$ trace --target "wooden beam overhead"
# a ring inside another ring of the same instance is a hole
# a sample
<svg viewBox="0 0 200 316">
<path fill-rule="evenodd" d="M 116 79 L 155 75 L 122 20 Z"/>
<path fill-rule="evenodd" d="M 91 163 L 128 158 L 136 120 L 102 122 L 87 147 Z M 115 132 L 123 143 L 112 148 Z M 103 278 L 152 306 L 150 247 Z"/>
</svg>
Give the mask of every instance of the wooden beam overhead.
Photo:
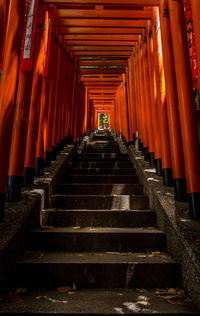
<svg viewBox="0 0 200 316">
<path fill-rule="evenodd" d="M 94 96 L 89 96 L 89 99 L 98 100 L 113 100 L 116 98 L 113 96 L 96 96 L 92 97 Z"/>
<path fill-rule="evenodd" d="M 119 86 L 119 83 L 121 82 L 106 81 L 108 82 L 103 81 L 105 82 L 99 82 L 95 81 L 97 82 L 87 81 L 83 81 L 82 84 L 86 86 L 91 86 L 91 84 L 94 86 L 101 86 L 101 88 L 103 84 L 104 85 L 111 87 L 115 86 Z"/>
<path fill-rule="evenodd" d="M 138 35 L 115 35 L 117 34 L 111 35 L 106 34 L 104 35 L 92 35 L 94 34 L 89 35 L 89 34 L 84 35 L 82 34 L 78 35 L 66 34 L 68 35 L 64 35 L 64 39 L 67 40 L 86 40 L 90 41 L 95 40 L 93 41 L 99 40 L 108 41 L 112 40 L 113 41 L 138 41 Z"/>
<path fill-rule="evenodd" d="M 128 60 L 79 60 L 79 66 L 99 66 L 101 67 L 106 66 L 128 66 Z"/>
<path fill-rule="evenodd" d="M 59 4 L 91 4 L 114 5 L 118 4 L 119 5 L 133 5 L 134 3 L 134 6 L 158 6 L 159 4 L 159 0 L 40 0 L 40 3 L 46 4 L 44 3 Z"/>
<path fill-rule="evenodd" d="M 107 89 L 106 91 L 103 89 L 98 88 L 94 89 L 90 88 L 88 89 L 88 93 L 92 93 L 90 94 L 95 93 L 114 93 L 115 94 L 116 93 L 116 89 Z"/>
<path fill-rule="evenodd" d="M 131 41 L 97 41 L 99 40 L 93 41 L 72 40 L 68 40 L 67 43 L 68 46 L 134 46 L 135 44 L 135 42 Z"/>
<path fill-rule="evenodd" d="M 114 20 L 96 19 L 74 19 L 66 18 L 68 19 L 60 18 L 56 18 L 55 21 L 55 25 L 58 26 L 66 26 L 71 27 L 69 26 L 78 27 L 100 27 L 104 28 L 111 27 L 115 27 L 119 28 L 119 26 L 122 28 L 129 28 L 131 27 L 142 28 L 146 27 L 147 23 L 147 21 L 145 20 L 120 20 L 120 23 L 118 20 Z"/>
<path fill-rule="evenodd" d="M 97 57 L 105 56 L 103 57 L 115 56 L 119 57 L 123 57 L 127 56 L 125 57 L 131 56 L 132 51 L 84 51 L 86 52 L 81 51 L 79 52 L 77 51 L 72 53 L 76 56 L 87 57 L 99 56 Z"/>
<path fill-rule="evenodd" d="M 98 51 L 96 52 L 105 51 L 119 51 L 123 50 L 124 51 L 128 51 L 132 52 L 133 50 L 134 49 L 130 46 L 122 46 L 124 47 L 116 46 L 71 46 L 71 47 L 70 51 L 75 52 L 79 52 L 84 51 L 82 52 L 91 51 Z"/>
<path fill-rule="evenodd" d="M 57 30 L 59 34 L 101 34 L 134 34 L 142 34 L 143 30 L 143 28 L 116 28 L 112 27 L 108 28 L 94 27 L 95 28 L 89 27 L 58 27 Z"/>
<path fill-rule="evenodd" d="M 79 70 L 80 74 L 118 74 L 125 73 L 126 71 L 125 67 L 124 69 L 81 69 Z"/>
<path fill-rule="evenodd" d="M 123 19 L 127 20 L 134 19 L 140 20 L 138 19 L 151 19 L 152 15 L 151 9 L 141 10 L 77 10 L 65 9 L 56 10 L 55 11 L 55 15 L 52 17 L 57 18 L 81 18 L 88 19 L 86 18 L 105 19 Z"/>
</svg>

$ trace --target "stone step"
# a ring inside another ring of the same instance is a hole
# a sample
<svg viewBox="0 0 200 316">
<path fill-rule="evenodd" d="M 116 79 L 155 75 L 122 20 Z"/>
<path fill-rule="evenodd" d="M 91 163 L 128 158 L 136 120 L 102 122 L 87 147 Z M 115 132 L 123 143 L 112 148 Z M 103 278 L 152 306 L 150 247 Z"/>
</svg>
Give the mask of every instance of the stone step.
<svg viewBox="0 0 200 316">
<path fill-rule="evenodd" d="M 41 228 L 35 229 L 29 233 L 28 245 L 30 250 L 55 251 L 71 251 L 75 252 L 78 251 L 85 252 L 90 251 L 95 252 L 104 251 L 133 252 L 160 251 L 165 250 L 165 235 L 154 227 L 154 229 L 142 228 L 96 227 L 85 227 L 81 228 L 73 227 L 53 227 L 43 229 Z"/>
<path fill-rule="evenodd" d="M 102 158 L 129 158 L 129 155 L 128 154 L 118 153 L 105 153 L 101 152 L 101 153 L 96 152 L 88 153 L 83 152 L 82 154 L 78 155 L 78 157 L 83 158 L 83 157 L 86 158 L 86 157 L 91 158 L 91 157 Z"/>
<path fill-rule="evenodd" d="M 42 211 L 42 224 L 46 226 L 46 225 L 60 227 L 72 226 L 79 227 L 133 227 L 152 227 L 152 230 L 156 223 L 156 215 L 155 211 L 149 210 L 137 210 L 133 211 L 129 210 L 126 211 L 124 210 L 78 210 L 74 209 L 74 210 L 53 209 L 51 210 L 46 210 Z"/>
<path fill-rule="evenodd" d="M 64 175 L 63 177 L 62 175 L 61 181 L 65 183 L 89 183 L 87 184 L 92 183 L 96 184 L 100 183 L 107 184 L 137 184 L 139 183 L 139 179 L 137 175 Z"/>
<path fill-rule="evenodd" d="M 151 255 L 142 253 L 124 253 L 120 254 L 94 253 L 81 253 L 59 252 L 45 252 L 40 255 L 35 252 L 32 256 L 30 251 L 25 256 L 10 268 L 10 280 L 17 286 L 46 288 L 60 286 L 67 286 L 75 284 L 78 289 L 94 287 L 103 288 L 143 288 L 172 287 L 177 286 L 180 274 L 179 267 L 173 260 L 166 255 L 162 257 L 151 257 Z M 95 302 L 90 303 L 94 305 Z"/>
<path fill-rule="evenodd" d="M 199 315 L 199 312 L 192 306 L 181 306 L 169 304 L 166 300 L 159 299 L 156 295 L 154 289 L 124 289 L 120 288 L 110 289 L 78 289 L 73 296 L 66 293 L 61 293 L 55 289 L 46 289 L 36 289 L 28 290 L 27 295 L 23 296 L 23 300 L 20 304 L 16 302 L 9 303 L 5 302 L 1 302 L 0 314 L 8 316 L 25 316 L 23 315 L 30 316 L 34 315 L 43 316 L 50 316 L 54 315 L 65 316 L 67 315 L 76 316 L 80 315 L 85 316 L 112 316 L 118 314 L 138 316 L 144 315 L 145 316 L 167 316 L 178 315 L 182 316 Z"/>
<path fill-rule="evenodd" d="M 74 156 L 72 160 L 72 162 L 113 162 L 113 163 L 117 162 L 121 162 L 130 163 L 131 161 L 129 157 L 118 157 L 114 158 L 106 157 L 85 157 L 81 155 L 79 156 Z"/>
<path fill-rule="evenodd" d="M 111 136 L 104 136 L 98 135 L 100 136 L 93 136 L 92 141 L 107 141 L 111 142 L 114 141 L 113 137 Z"/>
<path fill-rule="evenodd" d="M 113 195 L 109 196 L 105 195 L 88 195 L 90 196 L 84 195 L 52 195 L 52 203 L 55 208 L 70 209 L 95 209 L 100 210 L 104 209 L 104 210 L 108 209 L 112 210 L 116 209 L 127 210 L 138 210 L 143 209 L 143 210 L 148 208 L 148 198 L 144 195 L 137 195 L 133 196 L 125 195 L 119 195 L 117 196 Z"/>
<path fill-rule="evenodd" d="M 136 174 L 136 170 L 133 168 L 126 169 L 124 168 L 119 169 L 99 168 L 68 168 L 65 173 L 67 174 L 74 175 L 134 175 Z"/>
<path fill-rule="evenodd" d="M 80 195 L 115 195 L 113 194 L 120 195 L 133 195 L 142 194 L 143 192 L 143 186 L 139 184 L 93 184 L 83 183 L 73 184 L 59 183 L 56 185 L 55 194 Z"/>
<path fill-rule="evenodd" d="M 133 166 L 133 165 L 130 161 L 129 163 L 125 162 L 102 162 L 102 160 L 99 162 L 70 162 L 69 167 L 78 168 L 111 168 L 109 169 L 116 168 L 132 168 Z"/>
<path fill-rule="evenodd" d="M 92 152 L 97 153 L 103 153 L 101 152 L 108 153 L 118 153 L 119 155 L 120 151 L 119 149 L 104 149 L 92 148 L 94 149 L 90 148 L 92 149 L 87 149 L 83 150 L 83 153 L 94 153 Z"/>
</svg>

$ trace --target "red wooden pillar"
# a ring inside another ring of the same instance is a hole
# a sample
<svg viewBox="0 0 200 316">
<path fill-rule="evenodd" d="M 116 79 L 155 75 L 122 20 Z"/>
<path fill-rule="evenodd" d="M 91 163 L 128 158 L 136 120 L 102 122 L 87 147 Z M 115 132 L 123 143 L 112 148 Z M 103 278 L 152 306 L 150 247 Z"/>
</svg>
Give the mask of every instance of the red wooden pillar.
<svg viewBox="0 0 200 316">
<path fill-rule="evenodd" d="M 47 125 L 46 129 L 47 129 L 46 135 L 45 146 L 45 166 L 50 166 L 51 164 L 51 160 L 53 159 L 52 154 L 52 143 L 53 129 L 54 109 L 55 93 L 56 77 L 55 75 L 57 67 L 57 60 L 58 50 L 56 44 L 56 35 L 54 29 L 53 30 L 51 44 L 50 53 L 50 57 L 48 71 L 48 89 L 47 87 L 48 93 L 47 97 L 48 107 L 48 114 Z"/>
<path fill-rule="evenodd" d="M 18 201 L 21 197 L 21 188 L 23 183 L 24 161 L 25 157 L 26 143 L 28 124 L 28 118 L 30 106 L 31 93 L 33 74 L 33 69 L 35 50 L 35 33 L 37 33 L 37 23 L 38 1 L 35 1 L 34 6 L 32 9 L 28 6 L 29 2 L 27 0 L 26 9 L 26 19 L 24 20 L 23 43 L 22 47 L 21 60 L 19 74 L 19 79 L 17 93 L 15 114 L 14 118 L 12 139 L 11 148 L 9 167 L 8 178 L 8 201 Z M 26 49 L 26 42 L 30 31 L 27 27 L 28 24 L 32 26 L 32 33 L 30 50 L 28 59 L 26 55 L 25 57 Z M 40 41 L 41 37 L 37 39 Z"/>
<path fill-rule="evenodd" d="M 150 89 L 150 82 L 149 75 L 148 62 L 147 51 L 146 36 L 143 45 L 143 63 L 144 83 L 144 94 L 146 121 L 147 136 L 148 142 L 148 155 L 146 160 L 149 160 L 152 167 L 154 166 L 154 146 L 153 133 L 152 128 L 153 130 L 152 123 L 152 110 L 151 106 Z"/>
<path fill-rule="evenodd" d="M 150 20 L 147 26 L 147 33 L 148 31 L 147 39 L 148 61 L 149 74 L 150 92 L 151 105 L 152 117 L 152 129 L 154 141 L 154 158 L 156 170 L 156 174 L 160 176 L 162 175 L 161 160 L 161 143 L 159 129 L 159 123 L 157 107 L 157 98 L 156 100 L 157 92 L 155 76 L 155 64 L 154 51 L 155 49 L 153 43 L 152 31 L 151 27 L 151 23 Z"/>
<path fill-rule="evenodd" d="M 179 115 L 178 108 L 178 100 L 176 82 L 176 78 L 174 64 L 174 60 L 172 44 L 171 31 L 168 9 L 168 0 L 160 0 L 160 12 L 161 32 L 163 51 L 163 58 L 165 73 L 166 94 L 167 104 L 167 109 L 169 129 L 172 164 L 174 185 L 175 195 L 176 200 L 183 201 L 187 200 L 186 188 L 185 171 L 184 166 L 183 151 L 181 135 L 181 131 Z"/>
<path fill-rule="evenodd" d="M 0 0 L 0 70 L 2 69 L 3 65 L 3 63 L 4 47 L 6 35 L 7 23 L 8 16 L 9 0 Z"/>
<path fill-rule="evenodd" d="M 200 220 L 200 163 L 199 165 L 200 158 L 200 154 L 198 137 L 193 96 L 192 82 L 188 51 L 184 14 L 184 10 L 183 1 L 181 0 L 179 2 L 170 0 L 168 2 L 169 8 L 169 12 L 172 35 L 172 39 L 174 56 L 176 76 L 177 88 L 179 104 L 180 121 L 181 125 L 182 136 L 184 156 L 187 187 L 189 202 L 190 216 L 194 219 Z"/>
<path fill-rule="evenodd" d="M 173 185 L 171 153 L 169 138 L 169 132 L 167 116 L 166 97 L 165 85 L 164 76 L 164 71 L 162 51 L 162 47 L 160 37 L 160 26 L 159 13 L 158 8 L 154 8 L 153 13 L 154 23 L 155 27 L 153 31 L 153 36 L 155 51 L 155 70 L 157 90 L 157 106 L 159 121 L 159 128 L 161 136 L 162 163 L 163 181 L 164 185 L 171 186 Z"/>
<path fill-rule="evenodd" d="M 62 51 L 61 53 L 62 47 L 62 40 L 64 39 L 60 35 L 56 43 L 57 45 L 58 54 L 57 57 L 58 62 L 57 63 L 55 87 L 55 91 L 54 108 L 53 127 L 52 144 L 52 159 L 54 160 L 56 159 L 56 155 L 60 153 L 60 145 L 61 144 L 57 143 L 58 130 L 59 110 L 60 110 L 59 97 L 61 80 L 62 62 Z"/>
<path fill-rule="evenodd" d="M 141 149 L 143 156 L 144 154 L 145 160 L 147 157 L 148 150 L 147 137 L 146 121 L 145 114 L 145 108 L 144 89 L 144 81 L 143 64 L 143 60 L 142 45 L 140 41 L 139 46 L 139 60 L 138 58 L 139 65 L 138 70 L 140 89 L 140 107 L 141 133 L 142 138 L 141 141 Z"/>
<path fill-rule="evenodd" d="M 0 220 L 2 220 L 4 215 L 4 208 L 6 191 L 8 171 L 9 160 L 12 132 L 14 113 L 15 109 L 16 95 L 18 80 L 19 63 L 20 59 L 21 49 L 21 43 L 23 28 L 23 23 L 25 11 L 25 3 L 20 0 L 10 0 L 10 6 L 7 27 L 7 31 L 6 35 L 3 68 L 3 73 L 0 88 L 0 153 L 1 151 L 0 160 L 0 173 L 1 177 L 0 186 Z"/>
<path fill-rule="evenodd" d="M 135 59 L 132 55 L 129 60 L 129 71 L 130 85 L 130 89 L 131 107 L 132 125 L 132 132 L 133 144 L 135 144 L 136 136 L 137 125 L 136 120 L 136 101 L 137 103 L 136 97 L 135 80 L 136 80 L 135 75 L 135 68 L 134 70 Z"/>
<path fill-rule="evenodd" d="M 40 111 L 40 104 L 42 89 L 42 82 L 43 78 L 45 61 L 46 51 L 46 43 L 45 39 L 46 33 L 45 25 L 42 24 L 41 21 L 44 21 L 46 13 L 46 6 L 40 6 L 39 25 L 44 25 L 40 29 L 41 35 L 39 35 L 37 40 L 41 39 L 40 43 L 39 43 L 38 47 L 37 57 L 35 61 L 33 78 L 31 96 L 31 105 L 29 114 L 27 139 L 26 148 L 24 168 L 24 186 L 32 185 L 34 182 L 35 169 L 36 147 L 36 143 L 38 134 Z"/>
</svg>

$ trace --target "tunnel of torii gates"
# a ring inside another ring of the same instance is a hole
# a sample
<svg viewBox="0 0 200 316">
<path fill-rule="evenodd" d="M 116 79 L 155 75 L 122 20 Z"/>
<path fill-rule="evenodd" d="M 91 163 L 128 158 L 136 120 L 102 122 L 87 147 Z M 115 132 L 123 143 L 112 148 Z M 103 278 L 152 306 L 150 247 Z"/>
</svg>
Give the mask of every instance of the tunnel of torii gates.
<svg viewBox="0 0 200 316">
<path fill-rule="evenodd" d="M 192 219 L 200 220 L 200 163 L 198 126 L 199 108 L 198 79 L 200 75 L 200 0 L 194 0 L 0 0 L 0 39 L 1 73 L 0 96 L 0 216 L 2 221 L 4 216 L 5 200 L 12 202 L 20 199 L 22 187 L 32 185 L 35 177 L 42 174 L 45 167 L 50 165 L 65 144 L 80 142 L 83 136 L 98 128 L 98 113 L 109 113 L 110 121 L 110 128 L 123 138 L 127 145 L 138 143 L 145 160 L 149 161 L 151 166 L 156 168 L 156 174 L 163 177 L 163 184 L 174 187 L 176 201 L 189 201 L 189 212 Z"/>
</svg>

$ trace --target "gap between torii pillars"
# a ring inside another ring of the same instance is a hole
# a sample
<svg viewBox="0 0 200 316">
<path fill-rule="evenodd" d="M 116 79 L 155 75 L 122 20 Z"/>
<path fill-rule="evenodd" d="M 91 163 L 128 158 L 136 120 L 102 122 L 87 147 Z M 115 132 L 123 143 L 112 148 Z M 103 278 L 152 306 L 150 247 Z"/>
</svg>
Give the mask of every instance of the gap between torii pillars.
<svg viewBox="0 0 200 316">
<path fill-rule="evenodd" d="M 178 95 L 180 119 L 182 135 L 183 146 L 186 176 L 187 188 L 189 203 L 189 210 L 191 218 L 198 220 L 200 220 L 200 153 L 195 112 L 195 107 L 193 97 L 193 93 L 191 73 L 189 59 L 189 55 L 186 35 L 186 31 L 184 15 L 184 9 L 183 0 L 176 1 L 168 0 L 170 23 L 171 27 L 173 47 Z"/>
<path fill-rule="evenodd" d="M 6 191 L 8 170 L 10 150 L 13 122 L 15 107 L 17 86 L 18 82 L 18 75 L 20 58 L 21 50 L 21 42 L 23 29 L 23 25 L 25 9 L 25 1 L 17 0 L 10 0 L 10 4 L 5 43 L 3 71 L 2 79 L 0 89 L 0 150 L 1 154 L 0 157 L 0 172 L 1 176 L 0 187 L 0 220 L 2 220 L 4 216 L 4 211 Z"/>
</svg>

